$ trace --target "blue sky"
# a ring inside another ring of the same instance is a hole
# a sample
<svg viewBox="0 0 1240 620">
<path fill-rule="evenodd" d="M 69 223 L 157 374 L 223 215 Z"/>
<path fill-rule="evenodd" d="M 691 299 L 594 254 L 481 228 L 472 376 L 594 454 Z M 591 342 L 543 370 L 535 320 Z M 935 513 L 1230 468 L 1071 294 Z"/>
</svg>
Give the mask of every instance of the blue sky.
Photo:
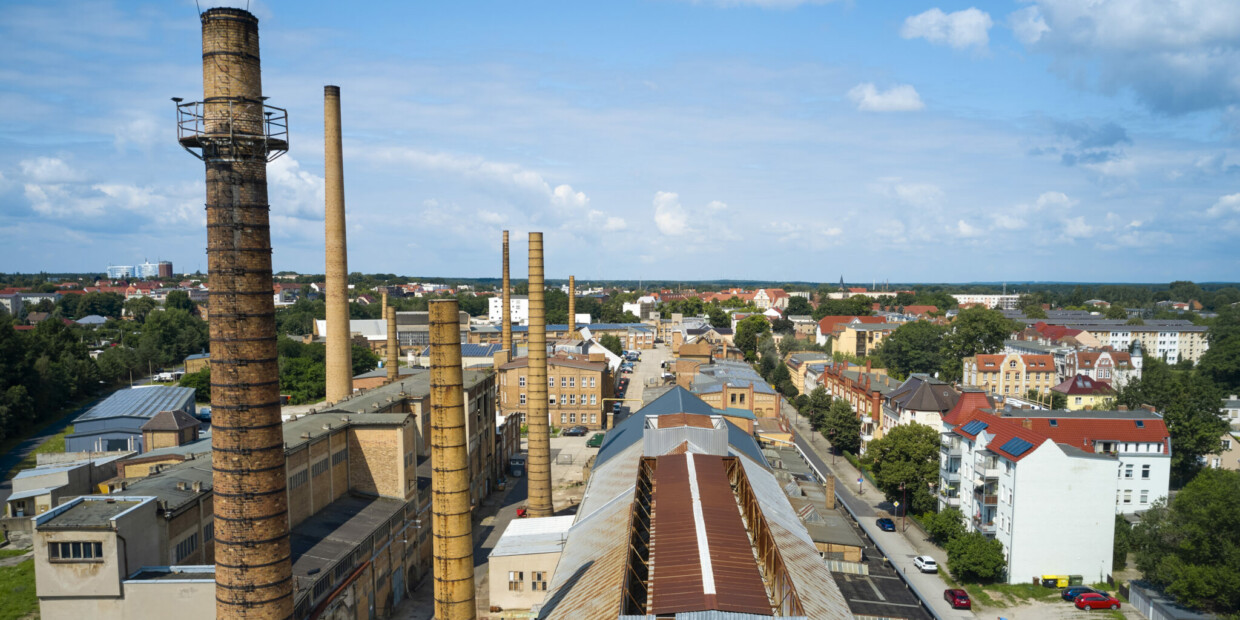
<svg viewBox="0 0 1240 620">
<path fill-rule="evenodd" d="M 292 149 L 269 167 L 275 269 L 323 272 L 322 85 L 341 85 L 351 270 L 433 276 L 497 276 L 500 230 L 512 229 L 517 264 L 530 229 L 546 235 L 548 277 L 628 278 L 898 281 L 1052 280 L 1099 281 L 1237 280 L 1240 258 L 1240 3 L 1179 0 L 1040 0 L 992 3 L 759 0 L 607 2 L 268 2 L 249 3 L 260 19 L 265 94 L 290 113 Z M 175 144 L 171 97 L 201 98 L 200 29 L 194 2 L 92 2 L 8 1 L 0 13 L 0 271 L 101 271 L 106 265 L 165 259 L 182 272 L 206 268 L 203 167 Z M 202 1 L 202 8 L 246 4 Z"/>
</svg>

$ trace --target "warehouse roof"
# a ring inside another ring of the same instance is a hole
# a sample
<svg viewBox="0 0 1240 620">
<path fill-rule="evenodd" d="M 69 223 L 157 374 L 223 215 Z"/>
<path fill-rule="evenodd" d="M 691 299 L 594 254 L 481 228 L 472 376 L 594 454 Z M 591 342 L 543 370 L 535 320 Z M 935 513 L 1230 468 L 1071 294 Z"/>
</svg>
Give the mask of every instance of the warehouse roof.
<svg viewBox="0 0 1240 620">
<path fill-rule="evenodd" d="M 76 419 L 77 422 L 123 417 L 151 418 L 162 411 L 177 409 L 188 409 L 194 402 L 195 389 L 186 387 L 160 386 L 144 386 L 119 390 Z"/>
</svg>

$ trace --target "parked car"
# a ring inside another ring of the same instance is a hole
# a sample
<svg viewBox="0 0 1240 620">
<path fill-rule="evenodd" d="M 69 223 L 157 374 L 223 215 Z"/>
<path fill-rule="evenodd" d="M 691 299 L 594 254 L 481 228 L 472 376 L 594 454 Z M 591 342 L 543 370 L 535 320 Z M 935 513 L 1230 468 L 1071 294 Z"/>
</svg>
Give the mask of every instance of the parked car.
<svg viewBox="0 0 1240 620">
<path fill-rule="evenodd" d="M 595 433 L 586 443 L 587 447 L 593 448 L 597 448 L 601 446 L 605 437 L 605 433 Z"/>
<path fill-rule="evenodd" d="M 613 404 L 613 412 L 615 413 L 619 413 L 621 412 L 622 404 L 618 402 Z"/>
<path fill-rule="evenodd" d="M 889 518 L 878 518 L 876 521 L 877 526 L 884 531 L 894 532 L 896 528 L 893 520 Z"/>
<path fill-rule="evenodd" d="M 967 592 L 962 589 L 947 589 L 944 593 L 944 599 L 950 604 L 953 609 L 971 609 L 971 600 Z"/>
<path fill-rule="evenodd" d="M 1121 602 L 1117 599 L 1108 595 L 1092 592 L 1078 595 L 1075 599 L 1075 606 L 1079 609 L 1107 609 L 1118 610 Z"/>
<path fill-rule="evenodd" d="M 584 436 L 590 431 L 587 427 L 578 425 L 569 428 L 565 430 L 560 434 L 563 436 L 570 436 L 574 437 L 579 436 Z"/>
<path fill-rule="evenodd" d="M 935 560 L 928 556 L 916 556 L 913 561 L 914 566 L 923 573 L 938 573 L 938 566 Z"/>
<path fill-rule="evenodd" d="M 1062 590 L 1061 595 L 1064 600 L 1071 602 L 1075 601 L 1076 597 L 1082 594 L 1093 593 L 1100 594 L 1106 596 L 1107 592 L 1089 587 L 1085 586 L 1072 586 Z"/>
</svg>

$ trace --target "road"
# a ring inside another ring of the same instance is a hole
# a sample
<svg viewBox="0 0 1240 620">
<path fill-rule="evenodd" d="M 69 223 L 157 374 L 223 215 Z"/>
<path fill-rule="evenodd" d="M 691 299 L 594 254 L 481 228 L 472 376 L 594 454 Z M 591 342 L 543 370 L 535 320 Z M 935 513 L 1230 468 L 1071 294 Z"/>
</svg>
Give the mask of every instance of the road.
<svg viewBox="0 0 1240 620">
<path fill-rule="evenodd" d="M 664 370 L 660 364 L 672 356 L 666 344 L 655 344 L 655 348 L 640 350 L 641 358 L 634 366 L 634 373 L 620 375 L 630 379 L 625 399 L 642 399 L 640 404 L 636 401 L 623 402 L 621 412 L 615 416 L 613 426 L 617 425 L 627 418 L 631 413 L 641 408 L 645 403 L 645 389 L 649 380 L 656 380 L 656 385 Z"/>
<path fill-rule="evenodd" d="M 19 463 L 50 438 L 61 432 L 81 415 L 107 396 L 94 400 L 66 415 L 56 422 L 37 434 L 21 442 L 17 447 L 0 457 L 0 475 L 3 475 Z M 4 504 L 12 493 L 12 479 L 7 479 L 0 483 L 0 505 Z"/>
<path fill-rule="evenodd" d="M 879 531 L 875 522 L 879 515 L 877 504 L 885 500 L 880 492 L 863 483 L 866 490 L 864 495 L 857 496 L 859 472 L 843 459 L 837 459 L 834 465 L 830 464 L 829 443 L 820 436 L 816 436 L 805 421 L 795 417 L 789 406 L 785 405 L 786 418 L 794 421 L 794 440 L 813 465 L 821 471 L 833 473 L 837 480 L 836 493 L 839 498 L 857 518 L 857 522 L 866 535 L 884 550 L 892 565 L 902 573 L 939 618 L 975 618 L 971 611 L 952 609 L 941 596 L 947 585 L 937 574 L 923 574 L 913 566 L 912 559 L 918 555 L 930 555 L 942 566 L 946 565 L 946 555 L 928 542 L 915 540 L 921 532 L 912 527 L 904 534 Z"/>
</svg>

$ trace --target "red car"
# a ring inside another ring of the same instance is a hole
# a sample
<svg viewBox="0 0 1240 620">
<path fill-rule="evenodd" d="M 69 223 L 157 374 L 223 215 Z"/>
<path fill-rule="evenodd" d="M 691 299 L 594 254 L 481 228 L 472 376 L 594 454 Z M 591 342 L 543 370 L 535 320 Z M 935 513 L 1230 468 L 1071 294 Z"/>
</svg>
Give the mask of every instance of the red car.
<svg viewBox="0 0 1240 620">
<path fill-rule="evenodd" d="M 947 589 L 944 593 L 945 600 L 951 605 L 953 609 L 971 609 L 971 600 L 967 592 L 962 589 Z"/>
<path fill-rule="evenodd" d="M 1120 601 L 1113 597 L 1107 595 L 1096 593 L 1085 593 L 1076 597 L 1074 602 L 1077 609 L 1107 609 L 1118 610 L 1120 607 Z"/>
</svg>

